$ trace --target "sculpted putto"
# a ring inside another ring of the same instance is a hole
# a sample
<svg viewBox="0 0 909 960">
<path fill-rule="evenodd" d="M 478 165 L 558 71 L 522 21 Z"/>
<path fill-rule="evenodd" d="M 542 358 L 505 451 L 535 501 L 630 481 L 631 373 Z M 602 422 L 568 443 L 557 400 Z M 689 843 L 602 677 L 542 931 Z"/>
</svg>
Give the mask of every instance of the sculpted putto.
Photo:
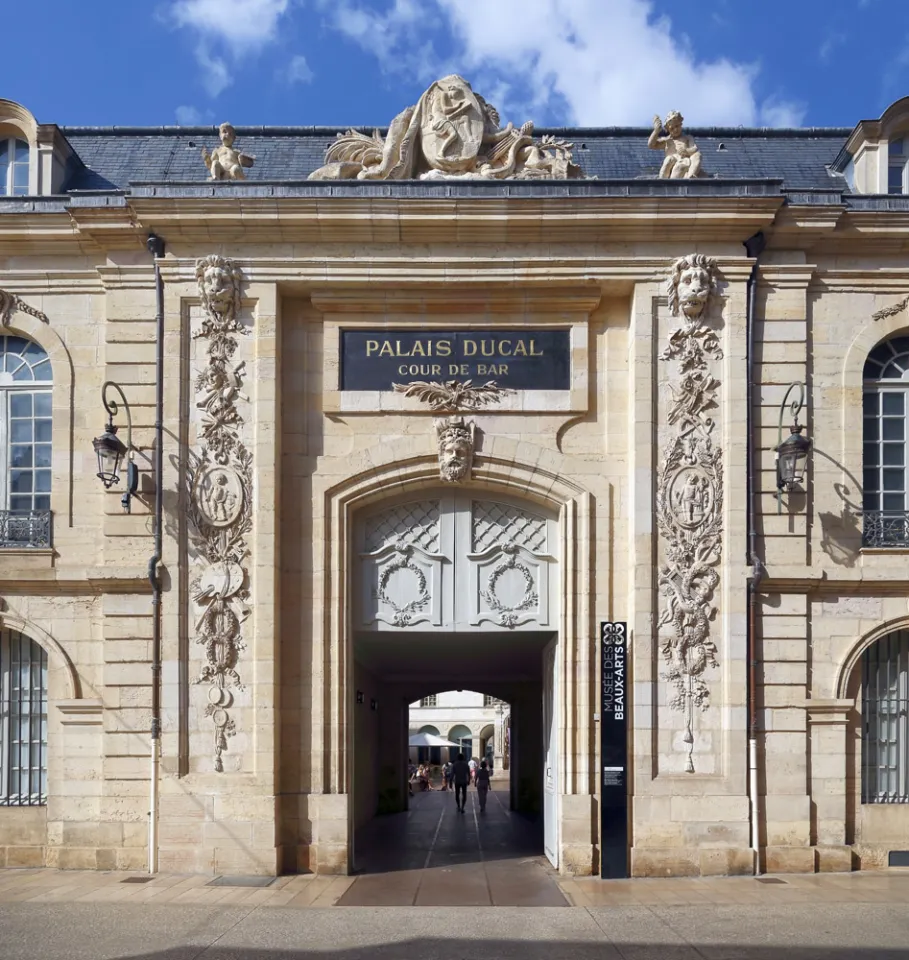
<svg viewBox="0 0 909 960">
<path fill-rule="evenodd" d="M 561 179 L 582 177 L 580 169 L 572 160 L 571 143 L 549 136 L 536 140 L 532 137 L 533 123 L 527 122 L 517 129 L 510 123 L 502 130 L 498 112 L 471 88 L 470 84 L 460 76 L 450 75 L 432 84 L 415 105 L 408 107 L 394 119 L 384 140 L 376 130 L 371 137 L 353 130 L 339 136 L 326 152 L 326 165 L 311 173 L 309 179 L 368 179 L 391 180 L 414 179 Z"/>
<path fill-rule="evenodd" d="M 688 320 L 698 319 L 703 312 L 711 294 L 715 291 L 717 263 L 714 259 L 701 254 L 692 254 L 675 260 L 667 284 L 667 292 L 670 311 L 673 316 L 678 316 L 680 310 Z"/>
<path fill-rule="evenodd" d="M 659 178 L 695 178 L 701 176 L 701 153 L 693 139 L 682 132 L 684 119 L 678 111 L 671 111 L 663 123 L 658 115 L 653 118 L 653 130 L 648 140 L 648 147 L 652 149 L 661 149 L 666 153 L 659 172 Z"/>
<path fill-rule="evenodd" d="M 221 145 L 217 147 L 210 153 L 207 148 L 203 147 L 201 154 L 203 160 L 211 175 L 210 180 L 245 180 L 244 168 L 252 168 L 255 158 L 234 148 L 234 143 L 236 136 L 235 130 L 230 123 L 225 122 L 220 125 L 219 130 Z"/>
<path fill-rule="evenodd" d="M 469 478 L 471 470 L 475 443 L 475 424 L 472 422 L 466 423 L 462 417 L 451 417 L 446 419 L 433 421 L 437 436 L 440 471 L 440 476 L 443 481 L 453 483 Z"/>
</svg>

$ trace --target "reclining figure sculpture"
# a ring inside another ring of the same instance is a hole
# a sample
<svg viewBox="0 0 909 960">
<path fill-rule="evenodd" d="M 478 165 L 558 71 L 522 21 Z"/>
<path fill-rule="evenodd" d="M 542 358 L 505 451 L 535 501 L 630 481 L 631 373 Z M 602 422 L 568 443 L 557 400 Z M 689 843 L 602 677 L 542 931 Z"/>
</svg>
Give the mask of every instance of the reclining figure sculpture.
<svg viewBox="0 0 909 960">
<path fill-rule="evenodd" d="M 502 130 L 498 111 L 470 88 L 470 84 L 460 76 L 450 75 L 432 84 L 415 105 L 407 108 L 394 118 L 384 139 L 375 131 L 371 136 L 352 130 L 340 135 L 326 152 L 326 164 L 309 175 L 309 179 L 365 179 L 388 180 L 421 179 L 565 179 L 583 177 L 580 168 L 572 161 L 572 143 L 549 136 L 536 140 L 532 137 L 533 124 L 529 121 L 517 129 L 510 123 Z"/>
</svg>

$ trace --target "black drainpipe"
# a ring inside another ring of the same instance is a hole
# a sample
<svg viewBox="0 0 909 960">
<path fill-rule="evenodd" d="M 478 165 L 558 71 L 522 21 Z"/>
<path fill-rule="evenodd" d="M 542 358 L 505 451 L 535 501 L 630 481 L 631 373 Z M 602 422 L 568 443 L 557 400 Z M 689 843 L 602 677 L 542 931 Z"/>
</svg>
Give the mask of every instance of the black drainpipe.
<svg viewBox="0 0 909 960">
<path fill-rule="evenodd" d="M 162 589 L 158 568 L 162 554 L 163 497 L 163 384 L 164 362 L 164 291 L 160 263 L 165 253 L 164 240 L 153 233 L 147 237 L 147 248 L 155 258 L 156 322 L 156 378 L 154 472 L 155 483 L 154 552 L 148 563 L 148 577 L 152 591 L 153 637 L 152 650 L 152 667 L 151 771 L 148 846 L 148 870 L 152 875 L 158 871 L 158 796 L 161 726 L 161 599 Z"/>
<path fill-rule="evenodd" d="M 759 271 L 758 261 L 767 241 L 761 231 L 744 242 L 747 256 L 754 261 L 747 285 L 746 324 L 746 477 L 747 563 L 751 569 L 747 582 L 747 600 L 748 610 L 746 640 L 747 684 L 748 787 L 750 803 L 750 829 L 755 875 L 760 873 L 759 795 L 757 749 L 758 714 L 757 709 L 757 676 L 756 617 L 758 588 L 764 572 L 757 548 L 756 537 L 756 486 L 754 476 L 755 455 L 753 403 L 754 391 L 755 318 L 756 289 Z"/>
</svg>

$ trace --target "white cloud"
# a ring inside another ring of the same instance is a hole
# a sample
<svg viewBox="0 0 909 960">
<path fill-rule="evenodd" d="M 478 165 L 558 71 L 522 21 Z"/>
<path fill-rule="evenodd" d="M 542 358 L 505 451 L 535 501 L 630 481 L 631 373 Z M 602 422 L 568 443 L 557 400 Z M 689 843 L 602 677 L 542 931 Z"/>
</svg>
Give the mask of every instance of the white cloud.
<svg viewBox="0 0 909 960">
<path fill-rule="evenodd" d="M 332 25 L 378 58 L 384 70 L 418 76 L 423 82 L 454 70 L 467 76 L 478 91 L 494 101 L 511 119 L 524 120 L 523 112 L 544 112 L 560 122 L 582 125 L 648 125 L 653 114 L 681 108 L 690 125 L 751 125 L 790 120 L 805 113 L 803 107 L 775 98 L 762 105 L 753 91 L 760 65 L 733 61 L 721 56 L 705 59 L 696 55 L 687 36 L 668 17 L 656 17 L 648 0 L 442 0 L 395 0 L 384 13 L 378 13 L 357 0 L 320 0 Z M 436 56 L 426 34 L 426 25 L 440 25 L 453 37 L 455 52 L 446 63 Z M 696 20 L 684 20 L 681 25 L 697 30 Z"/>
<path fill-rule="evenodd" d="M 290 5 L 290 0 L 177 0 L 170 5 L 168 13 L 174 24 L 179 27 L 189 27 L 208 37 L 223 41 L 236 52 L 259 48 L 275 38 L 278 23 Z"/>
<path fill-rule="evenodd" d="M 818 50 L 818 56 L 821 61 L 825 62 L 829 62 L 836 50 L 846 42 L 847 38 L 845 34 L 841 32 L 828 32 Z"/>
<path fill-rule="evenodd" d="M 203 116 L 200 110 L 194 106 L 186 105 L 180 105 L 175 110 L 175 117 L 178 124 L 185 126 L 193 126 L 200 125 L 203 121 Z"/>
<path fill-rule="evenodd" d="M 233 71 L 228 59 L 234 67 L 241 57 L 254 53 L 275 40 L 279 23 L 290 7 L 292 0 L 173 0 L 161 13 L 162 19 L 173 27 L 189 29 L 197 35 L 198 41 L 195 51 L 195 58 L 201 70 L 203 84 L 210 96 L 216 97 L 233 82 Z"/>
<path fill-rule="evenodd" d="M 281 71 L 281 74 L 286 81 L 291 84 L 299 82 L 302 83 L 307 83 L 312 81 L 314 75 L 304 55 L 296 55 L 291 60 L 285 70 Z"/>
<path fill-rule="evenodd" d="M 782 100 L 770 96 L 761 105 L 759 116 L 760 126 L 786 128 L 797 128 L 803 124 L 807 108 L 805 104 Z"/>
<path fill-rule="evenodd" d="M 211 54 L 208 47 L 205 43 L 200 43 L 195 50 L 195 56 L 202 72 L 201 78 L 203 85 L 211 97 L 215 98 L 234 81 L 225 58 Z"/>
</svg>

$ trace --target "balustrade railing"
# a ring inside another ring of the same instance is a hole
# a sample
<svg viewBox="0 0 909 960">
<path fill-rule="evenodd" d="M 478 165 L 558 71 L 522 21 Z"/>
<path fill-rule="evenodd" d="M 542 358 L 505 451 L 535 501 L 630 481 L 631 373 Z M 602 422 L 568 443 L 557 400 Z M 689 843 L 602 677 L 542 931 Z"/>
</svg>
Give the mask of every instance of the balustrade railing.
<svg viewBox="0 0 909 960">
<path fill-rule="evenodd" d="M 0 514 L 0 549 L 24 547 L 49 548 L 52 544 L 52 536 L 51 511 L 16 511 L 2 510 Z"/>
<path fill-rule="evenodd" d="M 863 547 L 876 547 L 909 548 L 909 512 L 889 511 L 863 511 Z"/>
</svg>

